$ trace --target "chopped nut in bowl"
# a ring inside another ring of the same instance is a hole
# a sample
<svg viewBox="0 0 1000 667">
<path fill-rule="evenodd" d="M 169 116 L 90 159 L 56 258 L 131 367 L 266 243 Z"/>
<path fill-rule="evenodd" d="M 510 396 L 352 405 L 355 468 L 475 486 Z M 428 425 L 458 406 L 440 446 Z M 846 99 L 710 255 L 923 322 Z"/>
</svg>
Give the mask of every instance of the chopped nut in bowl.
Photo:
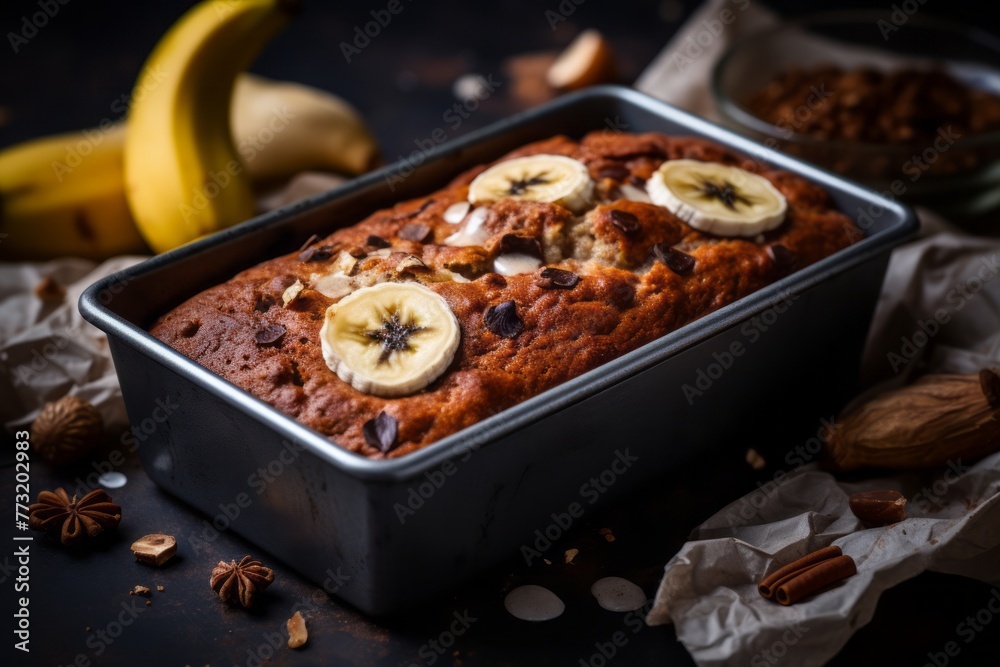
<svg viewBox="0 0 1000 667">
<path fill-rule="evenodd" d="M 924 205 L 951 216 L 972 216 L 1000 206 L 1000 46 L 1000 40 L 972 27 L 912 15 L 901 30 L 877 12 L 841 12 L 804 18 L 751 35 L 733 44 L 716 63 L 712 81 L 713 94 L 724 124 L 774 149 L 789 153 L 873 187 L 891 198 Z"/>
</svg>

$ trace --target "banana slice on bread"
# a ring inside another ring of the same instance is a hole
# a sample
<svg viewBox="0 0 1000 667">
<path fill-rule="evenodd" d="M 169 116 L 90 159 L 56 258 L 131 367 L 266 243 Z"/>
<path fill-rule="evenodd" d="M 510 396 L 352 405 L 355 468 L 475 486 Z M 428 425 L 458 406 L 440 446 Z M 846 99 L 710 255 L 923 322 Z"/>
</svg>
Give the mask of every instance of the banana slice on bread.
<svg viewBox="0 0 1000 667">
<path fill-rule="evenodd" d="M 586 209 L 592 202 L 594 185 L 587 168 L 583 163 L 568 157 L 559 155 L 539 154 L 500 162 L 477 176 L 470 185 L 468 199 L 473 204 L 495 201 L 504 198 L 511 198 L 541 202 L 557 203 L 577 213 Z"/>
<path fill-rule="evenodd" d="M 460 330 L 458 320 L 442 297 L 418 283 L 382 283 L 355 291 L 327 309 L 320 335 L 324 359 L 328 367 L 357 390 L 382 397 L 394 397 L 412 394 L 434 381 L 447 369 L 454 357 L 460 341 Z"/>
<path fill-rule="evenodd" d="M 725 236 L 751 237 L 778 227 L 784 221 L 787 209 L 786 199 L 768 180 L 758 175 L 739 168 L 716 163 L 685 159 L 665 161 L 647 182 L 647 192 L 654 203 L 664 207 L 699 231 Z"/>
</svg>

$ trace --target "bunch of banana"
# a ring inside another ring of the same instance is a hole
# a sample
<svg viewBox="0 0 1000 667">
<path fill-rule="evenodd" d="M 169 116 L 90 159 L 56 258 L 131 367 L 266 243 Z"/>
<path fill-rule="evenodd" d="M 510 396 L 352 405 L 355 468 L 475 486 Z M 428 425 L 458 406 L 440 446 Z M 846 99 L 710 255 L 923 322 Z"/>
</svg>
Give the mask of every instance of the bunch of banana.
<svg viewBox="0 0 1000 667">
<path fill-rule="evenodd" d="M 420 390 L 438 378 L 451 364 L 459 345 L 461 334 L 458 320 L 442 297 L 419 283 L 382 283 L 356 290 L 328 308 L 320 334 L 322 350 L 327 366 L 343 380 L 362 392 L 385 397 L 405 396 Z"/>
<path fill-rule="evenodd" d="M 336 96 L 298 84 L 271 81 L 247 74 L 237 75 L 232 103 L 201 93 L 207 87 L 226 87 L 218 78 L 220 68 L 233 52 L 251 55 L 273 29 L 259 24 L 285 15 L 278 0 L 212 0 L 194 9 L 173 29 L 188 35 L 162 42 L 142 71 L 174 72 L 154 86 L 145 83 L 128 121 L 140 129 L 128 133 L 131 180 L 140 186 L 135 196 L 126 197 L 125 176 L 126 124 L 121 124 L 31 141 L 0 151 L 0 236 L 0 259 L 46 259 L 67 255 L 98 259 L 126 253 L 149 252 L 136 222 L 154 249 L 164 251 L 224 225 L 240 222 L 254 213 L 245 178 L 258 189 L 274 185 L 305 169 L 326 169 L 349 174 L 363 173 L 377 158 L 377 144 L 356 111 Z M 231 46 L 202 50 L 199 45 L 218 40 L 218 31 L 232 31 Z M 224 189 L 240 195 L 234 199 L 221 196 Z M 204 107 L 213 105 L 216 111 L 201 115 Z M 224 121 L 219 119 L 218 109 L 228 110 Z M 247 38 L 252 31 L 262 33 L 254 41 Z"/>
<path fill-rule="evenodd" d="M 337 96 L 297 83 L 274 81 L 250 74 L 242 74 L 237 78 L 231 116 L 233 140 L 255 187 L 261 188 L 284 181 L 305 170 L 318 169 L 353 175 L 361 174 L 374 167 L 379 158 L 378 145 L 358 112 L 349 104 Z"/>
<path fill-rule="evenodd" d="M 190 10 L 161 39 L 145 63 L 144 70 L 160 74 L 160 81 L 137 96 L 129 111 L 124 156 L 126 195 L 134 218 L 146 242 L 157 252 L 163 252 L 254 216 L 255 206 L 250 182 L 231 136 L 230 111 L 236 77 L 248 66 L 261 48 L 290 20 L 298 4 L 281 0 L 206 0 Z"/>
</svg>

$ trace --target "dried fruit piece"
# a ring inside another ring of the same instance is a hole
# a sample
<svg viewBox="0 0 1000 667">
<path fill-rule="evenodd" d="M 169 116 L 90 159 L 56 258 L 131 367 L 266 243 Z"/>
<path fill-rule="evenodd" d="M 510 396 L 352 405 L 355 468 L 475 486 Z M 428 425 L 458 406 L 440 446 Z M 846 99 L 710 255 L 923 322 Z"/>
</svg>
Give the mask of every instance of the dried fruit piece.
<svg viewBox="0 0 1000 667">
<path fill-rule="evenodd" d="M 571 289 L 577 285 L 580 280 L 580 276 L 570 271 L 549 267 L 542 270 L 538 284 L 542 287 L 548 289 Z"/>
<path fill-rule="evenodd" d="M 826 463 L 833 469 L 844 471 L 864 467 L 879 467 L 901 469 L 931 468 L 945 465 L 949 461 L 978 457 L 1000 450 L 1000 409 L 991 405 L 983 392 L 983 383 L 978 375 L 934 374 L 922 377 L 914 384 L 878 395 L 841 418 L 825 448 Z"/>
<path fill-rule="evenodd" d="M 499 254 L 521 254 L 539 258 L 543 256 L 540 243 L 536 238 L 522 236 L 515 234 L 506 234 L 500 239 L 499 250 Z"/>
<path fill-rule="evenodd" d="M 142 537 L 134 542 L 130 548 L 137 561 L 157 566 L 161 565 L 176 554 L 177 546 L 175 538 L 169 535 L 161 534 L 151 534 Z"/>
<path fill-rule="evenodd" d="M 906 499 L 900 492 L 893 490 L 878 490 L 855 493 L 849 497 L 849 508 L 856 517 L 866 524 L 876 526 L 902 521 L 905 516 Z"/>
<path fill-rule="evenodd" d="M 785 270 L 794 268 L 798 261 L 798 257 L 795 252 L 780 244 L 773 244 L 767 247 L 767 251 L 773 262 L 780 269 Z"/>
<path fill-rule="evenodd" d="M 637 216 L 631 213 L 617 209 L 613 209 L 610 213 L 610 218 L 613 225 L 628 236 L 634 235 L 641 229 L 641 225 Z"/>
<path fill-rule="evenodd" d="M 268 325 L 257 331 L 255 335 L 255 340 L 258 345 L 264 346 L 273 345 L 279 342 L 286 332 L 286 328 L 280 325 L 272 324 L 274 325 Z"/>
<path fill-rule="evenodd" d="M 629 168 L 622 164 L 616 163 L 613 163 L 602 166 L 597 169 L 597 176 L 601 178 L 609 178 L 618 181 L 624 181 L 630 176 L 630 172 Z"/>
<path fill-rule="evenodd" d="M 362 430 L 366 443 L 377 448 L 384 453 L 387 453 L 396 446 L 398 433 L 398 421 L 383 410 L 376 418 L 369 420 L 363 425 Z"/>
<path fill-rule="evenodd" d="M 238 564 L 234 559 L 228 564 L 221 560 L 213 570 L 210 579 L 210 584 L 223 600 L 230 602 L 237 602 L 246 608 L 252 607 L 258 594 L 269 586 L 274 581 L 274 574 L 272 570 L 248 555 L 243 557 Z"/>
<path fill-rule="evenodd" d="M 511 300 L 488 308 L 484 314 L 484 323 L 487 329 L 496 334 L 508 338 L 514 338 L 524 330 L 524 324 L 517 313 L 515 301 Z"/>
<path fill-rule="evenodd" d="M 323 246 L 319 247 L 311 246 L 301 251 L 298 257 L 301 262 L 315 262 L 328 260 L 332 257 L 333 249 L 331 246 Z"/>
<path fill-rule="evenodd" d="M 116 528 L 121 520 L 121 507 L 111 502 L 111 497 L 102 489 L 96 489 L 78 500 L 76 495 L 70 498 L 64 489 L 58 487 L 55 492 L 41 491 L 36 502 L 28 507 L 29 515 L 29 526 L 34 530 L 44 531 L 52 535 L 58 532 L 63 545 L 72 546 Z"/>
<path fill-rule="evenodd" d="M 287 644 L 290 648 L 295 649 L 304 645 L 308 638 L 308 634 L 304 617 L 297 610 L 286 624 L 289 635 Z"/>
<path fill-rule="evenodd" d="M 74 396 L 66 396 L 54 402 L 45 405 L 32 425 L 32 444 L 44 460 L 53 464 L 62 464 L 74 462 L 82 457 L 97 445 L 103 432 L 103 421 L 99 411 L 92 405 Z"/>
<path fill-rule="evenodd" d="M 369 235 L 366 241 L 366 245 L 374 247 L 378 249 L 387 248 L 391 247 L 391 243 L 384 239 L 376 235 Z"/>
<path fill-rule="evenodd" d="M 402 239 L 419 243 L 426 243 L 431 239 L 433 230 L 430 226 L 420 223 L 412 223 L 406 225 L 399 230 L 397 236 Z"/>
<path fill-rule="evenodd" d="M 356 259 L 362 259 L 367 257 L 368 253 L 365 249 L 360 246 L 351 246 L 345 250 L 350 256 Z"/>
<path fill-rule="evenodd" d="M 655 260 L 660 262 L 667 266 L 670 270 L 679 275 L 684 275 L 691 272 L 698 261 L 693 256 L 660 243 L 653 246 L 653 253 Z"/>
</svg>

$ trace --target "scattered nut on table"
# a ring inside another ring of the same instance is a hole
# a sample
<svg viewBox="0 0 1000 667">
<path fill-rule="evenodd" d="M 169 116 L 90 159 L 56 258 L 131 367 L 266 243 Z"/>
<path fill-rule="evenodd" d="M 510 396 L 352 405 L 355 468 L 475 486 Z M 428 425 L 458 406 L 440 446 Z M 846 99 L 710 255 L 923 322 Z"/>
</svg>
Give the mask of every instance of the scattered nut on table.
<svg viewBox="0 0 1000 667">
<path fill-rule="evenodd" d="M 849 497 L 849 508 L 855 516 L 867 525 L 876 526 L 902 521 L 905 517 L 906 498 L 899 492 L 894 490 L 878 490 L 855 493 Z"/>
<path fill-rule="evenodd" d="M 752 469 L 757 470 L 761 470 L 766 467 L 766 461 L 755 449 L 749 448 L 746 453 L 745 458 L 747 464 L 751 466 Z"/>
<path fill-rule="evenodd" d="M 74 396 L 66 396 L 44 406 L 32 425 L 32 443 L 35 449 L 47 463 L 58 465 L 75 462 L 84 456 L 99 443 L 104 429 L 103 421 L 100 412 L 92 405 Z"/>
<path fill-rule="evenodd" d="M 130 548 L 138 562 L 160 566 L 176 554 L 177 546 L 175 538 L 169 535 L 161 534 L 151 534 L 142 537 L 135 541 Z"/>
<path fill-rule="evenodd" d="M 304 617 L 297 610 L 294 615 L 287 621 L 287 627 L 289 634 L 287 645 L 293 649 L 298 648 L 304 645 L 308 638 L 308 634 Z"/>
</svg>

